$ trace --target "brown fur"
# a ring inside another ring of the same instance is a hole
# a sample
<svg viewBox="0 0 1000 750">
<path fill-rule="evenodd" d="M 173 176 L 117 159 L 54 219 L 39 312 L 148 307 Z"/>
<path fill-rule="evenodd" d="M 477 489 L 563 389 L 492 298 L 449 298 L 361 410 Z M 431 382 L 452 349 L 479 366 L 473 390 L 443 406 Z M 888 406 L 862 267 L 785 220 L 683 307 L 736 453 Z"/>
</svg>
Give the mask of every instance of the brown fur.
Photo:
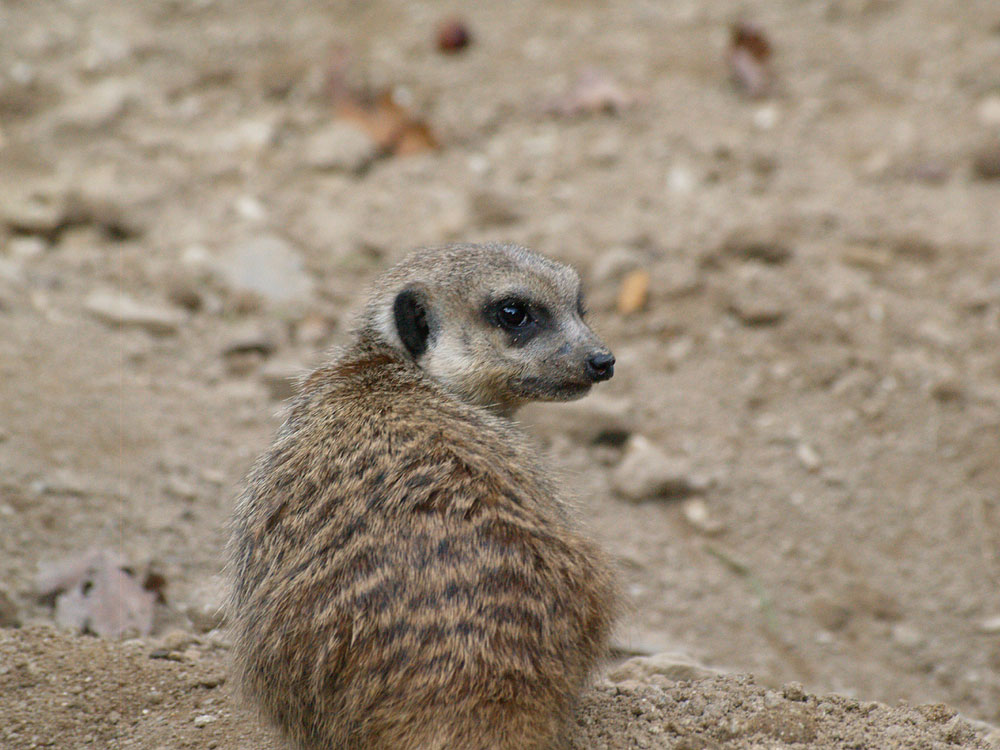
<svg viewBox="0 0 1000 750">
<path fill-rule="evenodd" d="M 245 692 L 299 749 L 529 750 L 553 747 L 562 733 L 573 702 L 606 647 L 616 596 L 607 564 L 595 546 L 579 535 L 526 438 L 494 403 L 479 402 L 431 376 L 382 332 L 376 308 L 370 308 L 354 343 L 336 359 L 307 378 L 272 449 L 256 464 L 237 509 L 230 551 L 234 588 L 231 601 L 236 674 Z M 422 274 L 418 263 L 407 277 L 390 271 L 379 289 L 392 290 Z"/>
</svg>

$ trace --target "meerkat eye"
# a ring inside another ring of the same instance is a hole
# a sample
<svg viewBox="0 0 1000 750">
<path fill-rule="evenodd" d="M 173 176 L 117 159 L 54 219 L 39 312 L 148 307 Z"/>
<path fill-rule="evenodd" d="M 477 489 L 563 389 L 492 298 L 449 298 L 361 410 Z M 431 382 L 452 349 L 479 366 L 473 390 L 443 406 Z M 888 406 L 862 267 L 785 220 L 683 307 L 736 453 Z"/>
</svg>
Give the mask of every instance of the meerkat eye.
<svg viewBox="0 0 1000 750">
<path fill-rule="evenodd" d="M 518 330 L 523 329 L 533 322 L 531 314 L 526 305 L 518 301 L 511 300 L 503 303 L 499 306 L 497 313 L 497 317 L 500 324 L 505 328 L 512 330 Z"/>
</svg>

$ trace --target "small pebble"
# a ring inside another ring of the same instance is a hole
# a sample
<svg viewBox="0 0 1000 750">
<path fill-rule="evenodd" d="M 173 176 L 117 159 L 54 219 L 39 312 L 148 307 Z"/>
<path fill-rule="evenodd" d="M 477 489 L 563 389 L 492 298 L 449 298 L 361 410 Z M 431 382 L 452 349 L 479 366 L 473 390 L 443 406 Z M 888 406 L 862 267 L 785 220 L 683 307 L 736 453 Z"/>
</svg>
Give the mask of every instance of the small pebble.
<svg viewBox="0 0 1000 750">
<path fill-rule="evenodd" d="M 217 721 L 217 717 L 213 715 L 209 714 L 203 714 L 194 718 L 193 722 L 195 726 L 200 728 L 208 725 L 216 721 Z"/>
<path fill-rule="evenodd" d="M 263 203 L 257 197 L 250 195 L 241 195 L 234 203 L 234 208 L 237 214 L 248 221 L 257 222 L 261 222 L 267 218 L 267 211 Z"/>
<path fill-rule="evenodd" d="M 777 107 L 773 105 L 765 105 L 755 110 L 753 114 L 753 120 L 754 124 L 758 129 L 767 131 L 773 129 L 778 122 L 780 117 L 780 113 Z"/>
<path fill-rule="evenodd" d="M 787 316 L 787 309 L 778 301 L 768 297 L 751 293 L 737 293 L 729 305 L 729 309 L 741 323 L 748 327 L 761 327 L 777 325 Z"/>
<path fill-rule="evenodd" d="M 273 234 L 260 234 L 235 243 L 222 253 L 213 265 L 218 278 L 232 290 L 257 294 L 275 304 L 296 306 L 307 303 L 314 289 L 314 282 L 306 270 L 299 250 L 283 238 Z"/>
<path fill-rule="evenodd" d="M 26 236 L 14 237 L 7 241 L 7 248 L 10 254 L 14 257 L 24 259 L 31 259 L 42 255 L 48 247 L 48 243 L 41 237 L 37 236 L 28 235 Z"/>
<path fill-rule="evenodd" d="M 88 296 L 84 302 L 85 310 L 102 322 L 112 326 L 136 327 L 158 336 L 176 334 L 184 320 L 184 316 L 179 310 L 139 302 L 122 293 L 109 291 L 95 291 Z"/>
<path fill-rule="evenodd" d="M 89 131 L 96 131 L 109 128 L 122 116 L 135 95 L 130 86 L 121 80 L 111 78 L 86 88 L 69 97 L 65 104 L 56 113 L 57 126 Z"/>
<path fill-rule="evenodd" d="M 989 634 L 995 634 L 1000 633 L 1000 615 L 988 618 L 979 622 L 979 628 L 981 632 Z"/>
<path fill-rule="evenodd" d="M 670 192 L 679 195 L 685 195 L 691 193 L 695 187 L 695 178 L 691 170 L 684 166 L 674 166 L 669 170 L 667 178 L 667 187 Z"/>
<path fill-rule="evenodd" d="M 980 123 L 988 127 L 1000 127 L 1000 95 L 990 95 L 983 98 L 980 102 L 977 108 L 977 115 Z"/>
<path fill-rule="evenodd" d="M 707 503 L 701 498 L 692 498 L 685 501 L 682 508 L 685 519 L 694 529 L 706 535 L 715 535 L 721 533 L 725 528 L 721 522 L 711 516 Z"/>
<path fill-rule="evenodd" d="M 782 694 L 787 700 L 794 701 L 805 701 L 808 697 L 801 683 L 797 682 L 788 682 L 782 688 Z"/>
<path fill-rule="evenodd" d="M 265 326 L 252 321 L 238 327 L 232 334 L 223 347 L 222 353 L 226 356 L 249 353 L 256 353 L 264 357 L 270 356 L 275 350 L 277 345 L 276 341 L 277 337 Z"/>
<path fill-rule="evenodd" d="M 302 158 L 306 165 L 320 171 L 358 173 L 371 163 L 378 153 L 377 144 L 362 131 L 350 123 L 335 121 L 308 136 L 302 147 Z"/>
<path fill-rule="evenodd" d="M 891 634 L 892 640 L 904 648 L 911 649 L 919 647 L 924 641 L 923 635 L 915 628 L 905 623 L 897 623 L 892 627 Z"/>
<path fill-rule="evenodd" d="M 777 325 L 785 319 L 793 303 L 793 294 L 786 274 L 772 266 L 755 264 L 746 264 L 735 269 L 738 277 L 729 292 L 728 309 L 744 326 L 751 327 L 760 327 Z"/>
<path fill-rule="evenodd" d="M 472 35 L 467 24 L 461 18 L 452 18 L 441 23 L 438 28 L 437 35 L 437 49 L 443 53 L 452 54 L 460 52 L 469 46 L 473 39 Z"/>
<path fill-rule="evenodd" d="M 805 469 L 810 472 L 818 471 L 821 465 L 821 460 L 819 455 L 813 447 L 807 443 L 800 443 L 796 450 L 796 456 Z"/>
<path fill-rule="evenodd" d="M 641 435 L 633 435 L 626 445 L 624 457 L 612 477 L 614 489 L 624 498 L 634 502 L 650 499 L 676 499 L 686 497 L 706 489 L 706 482 L 692 477 L 688 460 L 668 455 Z"/>
</svg>

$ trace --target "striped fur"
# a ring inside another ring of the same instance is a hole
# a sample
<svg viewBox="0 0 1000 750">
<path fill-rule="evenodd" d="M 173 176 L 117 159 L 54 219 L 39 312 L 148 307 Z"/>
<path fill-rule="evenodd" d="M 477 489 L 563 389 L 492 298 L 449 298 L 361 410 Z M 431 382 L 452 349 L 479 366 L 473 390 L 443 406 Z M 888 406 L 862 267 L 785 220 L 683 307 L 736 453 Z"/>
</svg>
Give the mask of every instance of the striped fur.
<svg viewBox="0 0 1000 750">
<path fill-rule="evenodd" d="M 230 607 L 236 677 L 244 692 L 299 749 L 525 750 L 556 747 L 574 700 L 606 647 L 616 597 L 609 568 L 597 548 L 578 533 L 526 439 L 510 420 L 460 399 L 425 374 L 415 362 L 368 330 L 344 354 L 308 378 L 272 448 L 258 462 L 237 505 L 230 551 L 233 589 Z"/>
</svg>

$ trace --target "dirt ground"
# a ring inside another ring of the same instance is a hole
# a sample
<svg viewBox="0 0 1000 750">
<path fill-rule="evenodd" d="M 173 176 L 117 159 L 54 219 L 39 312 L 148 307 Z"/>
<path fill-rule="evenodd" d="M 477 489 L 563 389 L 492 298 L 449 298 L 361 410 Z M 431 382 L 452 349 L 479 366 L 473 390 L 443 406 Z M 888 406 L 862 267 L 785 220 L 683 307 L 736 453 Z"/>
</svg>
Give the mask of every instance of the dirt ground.
<svg viewBox="0 0 1000 750">
<path fill-rule="evenodd" d="M 588 286 L 590 318 L 618 356 L 615 378 L 581 403 L 526 408 L 521 417 L 573 490 L 584 519 L 620 564 L 632 606 L 616 640 L 621 654 L 682 651 L 727 675 L 678 684 L 658 675 L 599 683 L 580 709 L 575 743 L 581 748 L 989 747 L 983 723 L 1000 723 L 1000 9 L 993 0 L 782 0 L 491 4 L 194 0 L 162 2 L 11 0 L 0 4 L 0 625 L 0 747 L 276 748 L 234 704 L 224 678 L 226 636 L 217 612 L 226 521 L 241 479 L 279 424 L 289 376 L 344 339 L 367 282 L 415 245 L 509 238 L 578 266 Z M 133 571 L 165 581 L 151 636 L 121 642 L 54 632 L 51 599 L 40 598 L 36 574 L 47 565 L 99 547 L 116 549 Z M 441 147 L 412 155 L 381 154 L 331 103 L 330 70 L 340 61 L 352 87 L 394 91 L 396 101 L 430 125 Z M 763 97 L 741 94 L 725 64 L 730 25 L 741 18 L 754 20 L 772 42 L 774 84 Z M 579 75 L 602 70 L 625 105 L 617 111 L 562 112 Z M 434 44 L 437 23 L 462 8 L 474 41 L 460 54 L 441 54 Z M 649 300 L 627 313 L 618 300 L 620 287 L 647 272 Z"/>
</svg>

